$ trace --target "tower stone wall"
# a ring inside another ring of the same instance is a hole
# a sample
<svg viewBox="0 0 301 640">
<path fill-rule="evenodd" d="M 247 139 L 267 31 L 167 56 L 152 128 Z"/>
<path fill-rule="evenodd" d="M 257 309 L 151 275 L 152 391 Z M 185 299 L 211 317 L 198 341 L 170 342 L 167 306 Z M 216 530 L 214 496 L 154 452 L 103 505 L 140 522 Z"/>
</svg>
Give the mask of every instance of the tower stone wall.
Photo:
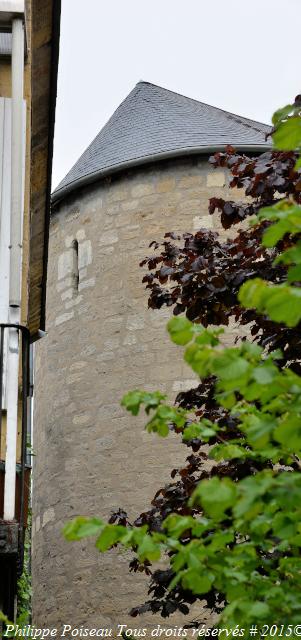
<svg viewBox="0 0 301 640">
<path fill-rule="evenodd" d="M 124 507 L 132 518 L 148 508 L 156 490 L 170 480 L 170 470 L 183 463 L 188 452 L 173 435 L 164 440 L 144 432 L 145 416 L 131 418 L 119 404 L 124 392 L 135 388 L 160 389 L 172 398 L 181 390 L 198 384 L 191 371 L 183 362 L 181 349 L 169 342 L 165 324 L 171 314 L 170 310 L 147 310 L 147 294 L 141 281 L 144 274 L 138 263 L 150 252 L 148 245 L 153 240 L 162 240 L 166 231 L 185 232 L 218 225 L 216 218 L 208 215 L 208 198 L 214 196 L 228 196 L 227 176 L 223 171 L 212 169 L 204 157 L 200 156 L 151 165 L 93 184 L 75 192 L 57 206 L 52 216 L 50 233 L 47 310 L 47 336 L 36 345 L 36 373 L 34 431 L 34 447 L 37 453 L 34 464 L 33 551 L 34 623 L 40 626 L 59 627 L 66 624 L 100 627 L 133 622 L 128 613 L 131 607 L 144 601 L 147 594 L 147 581 L 144 576 L 129 574 L 127 566 L 132 553 L 113 550 L 103 555 L 98 553 L 91 542 L 66 543 L 61 533 L 64 523 L 78 515 L 95 515 L 105 518 L 119 507 Z M 154 625 L 163 620 L 149 615 L 137 620 L 134 626 Z"/>
</svg>

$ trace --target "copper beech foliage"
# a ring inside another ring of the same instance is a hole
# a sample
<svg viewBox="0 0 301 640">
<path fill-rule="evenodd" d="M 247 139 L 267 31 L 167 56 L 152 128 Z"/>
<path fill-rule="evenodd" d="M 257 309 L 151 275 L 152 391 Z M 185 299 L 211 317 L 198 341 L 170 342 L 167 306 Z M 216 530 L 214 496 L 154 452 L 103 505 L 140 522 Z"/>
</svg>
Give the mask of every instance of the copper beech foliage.
<svg viewBox="0 0 301 640">
<path fill-rule="evenodd" d="M 272 322 L 265 316 L 239 306 L 236 296 L 240 287 L 249 278 L 259 277 L 273 283 L 285 282 L 287 268 L 280 264 L 274 265 L 275 256 L 291 245 L 287 236 L 277 245 L 277 249 L 266 249 L 260 243 L 263 232 L 270 223 L 264 222 L 252 227 L 243 222 L 262 207 L 271 205 L 288 196 L 301 203 L 301 175 L 294 170 L 297 155 L 293 152 L 269 151 L 257 157 L 249 157 L 238 153 L 229 145 L 224 153 L 217 153 L 208 160 L 213 166 L 227 168 L 232 176 L 230 187 L 243 189 L 249 201 L 240 203 L 212 197 L 209 202 L 209 213 L 218 212 L 224 230 L 237 224 L 237 233 L 234 238 L 223 240 L 217 232 L 201 229 L 195 234 L 185 233 L 182 237 L 168 231 L 162 244 L 151 242 L 154 253 L 142 262 L 140 266 L 149 268 L 143 279 L 149 294 L 149 308 L 158 309 L 165 305 L 171 307 L 174 315 L 184 312 L 190 320 L 205 325 L 227 326 L 232 321 L 236 322 L 239 336 L 239 326 L 247 325 L 254 340 L 269 352 L 280 348 L 284 356 L 278 363 L 282 368 L 288 365 L 300 375 L 301 337 L 300 327 L 291 328 Z M 171 513 L 196 515 L 201 512 L 197 506 L 188 507 L 188 500 L 200 480 L 214 476 L 229 477 L 236 481 L 272 465 L 255 459 L 231 460 L 208 464 L 208 453 L 199 439 L 183 443 L 192 449 L 185 468 L 171 470 L 172 482 L 158 490 L 152 501 L 151 508 L 140 514 L 134 523 L 129 523 L 126 512 L 121 509 L 110 517 L 110 523 L 142 525 L 147 524 L 151 531 L 160 531 L 162 521 Z M 130 564 L 130 571 L 145 572 L 150 578 L 149 599 L 131 610 L 132 617 L 147 611 L 158 612 L 165 618 L 177 610 L 184 614 L 189 614 L 191 605 L 199 599 L 205 600 L 207 608 L 219 612 L 222 608 L 222 598 L 215 589 L 202 596 L 195 595 L 178 584 L 173 590 L 167 590 L 173 573 L 171 567 L 153 572 L 150 562 L 141 563 L 135 558 Z M 198 418 L 207 418 L 228 428 L 223 432 L 223 440 L 241 437 L 235 419 L 214 400 L 214 379 L 204 379 L 197 388 L 178 394 L 176 402 L 181 407 L 194 410 Z M 210 439 L 209 444 L 219 443 L 219 434 Z M 189 542 L 189 531 L 184 534 Z M 170 424 L 170 429 L 176 431 L 176 427 Z"/>
</svg>

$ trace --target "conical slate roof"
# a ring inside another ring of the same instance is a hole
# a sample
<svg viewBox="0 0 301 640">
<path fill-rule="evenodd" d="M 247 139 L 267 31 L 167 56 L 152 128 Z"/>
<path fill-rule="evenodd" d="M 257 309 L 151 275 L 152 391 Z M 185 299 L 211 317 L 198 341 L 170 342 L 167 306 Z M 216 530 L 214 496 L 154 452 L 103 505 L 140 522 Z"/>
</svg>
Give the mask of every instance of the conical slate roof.
<svg viewBox="0 0 301 640">
<path fill-rule="evenodd" d="M 221 149 L 230 143 L 240 150 L 262 152 L 270 147 L 270 143 L 265 140 L 265 134 L 271 130 L 269 126 L 225 111 L 173 92 L 147 82 L 140 81 L 117 109 L 107 123 L 71 169 L 53 193 L 53 203 L 78 187 L 120 170 L 157 160 L 196 153 L 206 153 Z"/>
</svg>

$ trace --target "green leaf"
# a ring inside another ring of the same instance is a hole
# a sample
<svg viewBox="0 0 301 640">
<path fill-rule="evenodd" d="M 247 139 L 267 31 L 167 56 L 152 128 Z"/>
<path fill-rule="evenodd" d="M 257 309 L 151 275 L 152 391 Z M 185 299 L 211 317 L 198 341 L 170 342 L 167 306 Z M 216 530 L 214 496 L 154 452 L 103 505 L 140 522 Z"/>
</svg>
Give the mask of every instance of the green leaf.
<svg viewBox="0 0 301 640">
<path fill-rule="evenodd" d="M 238 295 L 238 299 L 244 307 L 249 308 L 257 308 L 259 312 L 262 310 L 264 302 L 264 298 L 267 287 L 267 283 L 259 278 L 255 278 L 247 281 L 241 286 Z"/>
<path fill-rule="evenodd" d="M 268 248 L 273 247 L 282 239 L 284 235 L 290 232 L 291 226 L 289 220 L 280 220 L 280 221 L 270 226 L 264 233 L 262 239 L 262 245 Z"/>
<path fill-rule="evenodd" d="M 153 541 L 150 535 L 146 534 L 143 538 L 142 542 L 138 545 L 137 554 L 141 562 L 148 560 L 152 562 L 158 561 L 160 559 L 161 553 L 159 544 Z"/>
<path fill-rule="evenodd" d="M 224 350 L 223 354 L 216 357 L 213 363 L 213 371 L 219 378 L 227 380 L 235 380 L 242 377 L 249 370 L 250 366 L 247 360 L 241 357 L 240 356 L 238 350 L 233 349 Z"/>
<path fill-rule="evenodd" d="M 274 247 L 284 235 L 288 233 L 292 235 L 300 233 L 301 229 L 301 207 L 298 205 L 288 200 L 285 199 L 271 207 L 261 209 L 258 215 L 258 220 L 267 219 L 277 220 L 279 221 L 272 225 L 263 233 L 262 244 L 267 247 Z"/>
<path fill-rule="evenodd" d="M 282 253 L 275 259 L 274 264 L 280 264 L 278 263 L 289 264 L 301 264 L 301 242 L 299 241 L 292 247 L 291 247 Z"/>
<path fill-rule="evenodd" d="M 63 530 L 63 534 L 67 540 L 80 540 L 86 537 L 98 535 L 100 531 L 105 525 L 103 521 L 97 518 L 78 517 L 73 520 L 69 522 L 64 526 Z"/>
<path fill-rule="evenodd" d="M 162 437 L 167 437 L 169 434 L 169 428 L 168 423 L 164 420 L 156 416 L 153 419 L 148 422 L 146 426 L 146 430 L 150 433 L 152 432 L 156 433 Z"/>
<path fill-rule="evenodd" d="M 261 538 L 264 539 L 271 526 L 266 514 L 263 514 L 265 515 L 260 514 L 253 519 L 250 524 L 250 529 L 252 533 Z"/>
<path fill-rule="evenodd" d="M 152 392 L 146 392 L 142 390 L 136 390 L 128 392 L 122 399 L 121 405 L 134 415 L 138 415 L 141 405 L 144 404 L 146 413 L 149 413 L 151 409 L 157 408 L 160 404 L 162 400 L 166 399 L 166 395 L 165 395 L 158 391 Z"/>
<path fill-rule="evenodd" d="M 222 460 L 233 459 L 237 459 L 246 458 L 247 454 L 246 450 L 242 447 L 235 444 L 219 444 L 214 447 L 210 452 L 210 458 L 218 461 Z"/>
<path fill-rule="evenodd" d="M 195 519 L 191 516 L 181 516 L 177 514 L 170 514 L 164 521 L 164 527 L 172 537 L 179 538 L 182 534 L 185 531 L 192 528 L 195 524 Z"/>
<path fill-rule="evenodd" d="M 271 364 L 268 363 L 254 368 L 252 374 L 252 376 L 256 382 L 263 385 L 271 383 L 275 378 L 276 374 L 277 376 L 278 371 L 277 367 Z"/>
<path fill-rule="evenodd" d="M 218 532 L 220 531 L 215 532 L 213 536 L 211 537 L 210 546 L 210 553 L 218 551 L 222 549 L 226 550 L 228 544 L 232 543 L 235 537 L 233 530 L 227 530 Z"/>
<path fill-rule="evenodd" d="M 267 314 L 274 322 L 284 322 L 287 326 L 292 327 L 296 326 L 301 319 L 301 289 L 295 287 L 283 285 L 269 285 L 264 281 L 258 278 L 245 282 L 240 289 L 238 299 L 244 307 L 256 308 L 259 312 Z"/>
<path fill-rule="evenodd" d="M 205 441 L 216 435 L 217 428 L 212 424 L 208 426 L 203 422 L 197 423 L 193 423 L 186 427 L 183 431 L 183 441 L 186 442 L 195 439 L 199 439 Z"/>
<path fill-rule="evenodd" d="M 189 345 L 185 351 L 185 355 L 184 356 L 185 360 L 196 373 L 201 377 L 205 377 L 211 373 L 211 368 L 212 362 L 215 358 L 215 354 L 212 349 L 201 347 L 194 343 L 194 344 Z"/>
<path fill-rule="evenodd" d="M 179 411 L 173 407 L 166 405 L 161 404 L 158 408 L 156 415 L 163 420 L 170 421 L 177 421 L 177 420 L 179 416 Z"/>
<path fill-rule="evenodd" d="M 266 603 L 259 601 L 257 601 L 250 605 L 249 614 L 252 618 L 253 615 L 255 620 L 258 618 L 263 619 L 269 619 L 268 617 L 270 614 L 270 608 Z"/>
<path fill-rule="evenodd" d="M 220 328 L 218 329 L 203 329 L 199 335 L 195 338 L 195 343 L 201 345 L 207 345 L 216 346 L 219 344 L 219 340 L 218 336 L 224 332 L 224 330 Z"/>
<path fill-rule="evenodd" d="M 246 355 L 251 356 L 252 359 L 256 359 L 260 358 L 261 354 L 262 354 L 263 350 L 261 346 L 255 343 L 251 342 L 247 340 L 244 340 L 241 345 L 240 348 L 242 355 Z"/>
<path fill-rule="evenodd" d="M 198 571 L 194 569 L 189 569 L 184 573 L 182 578 L 182 582 L 184 589 L 189 589 L 192 593 L 197 594 L 202 594 L 206 593 L 211 590 L 212 584 L 214 579 L 213 576 L 208 576 L 210 575 L 205 574 L 205 568 L 203 575 Z"/>
<path fill-rule="evenodd" d="M 266 447 L 268 445 L 275 426 L 275 420 L 273 416 L 261 414 L 257 416 L 255 415 L 249 415 L 244 422 L 242 426 L 243 430 L 246 435 L 248 443 L 256 450 Z"/>
<path fill-rule="evenodd" d="M 279 285 L 276 285 L 268 288 L 266 300 L 266 312 L 273 321 L 278 322 L 284 322 L 287 326 L 292 327 L 296 326 L 301 319 L 301 290 L 295 287 L 291 287 Z"/>
<path fill-rule="evenodd" d="M 123 535 L 127 533 L 126 527 L 119 525 L 113 525 L 107 524 L 103 529 L 95 544 L 99 551 L 104 552 L 111 548 L 111 547 L 122 539 Z"/>
<path fill-rule="evenodd" d="M 297 266 L 292 267 L 288 270 L 287 277 L 288 282 L 292 283 L 293 282 L 300 282 L 301 280 L 301 264 L 295 265 Z"/>
<path fill-rule="evenodd" d="M 225 408 L 230 410 L 231 409 L 236 405 L 237 401 L 235 393 L 234 394 L 231 390 L 226 392 L 217 392 L 219 393 L 215 395 L 220 405 Z"/>
<path fill-rule="evenodd" d="M 139 412 L 141 403 L 142 403 L 142 392 L 138 390 L 135 390 L 128 393 L 122 398 L 121 405 L 125 407 L 129 412 L 136 416 Z"/>
<path fill-rule="evenodd" d="M 299 207 L 295 202 L 287 198 L 283 198 L 276 203 L 266 207 L 262 207 L 259 211 L 257 215 L 258 220 L 276 220 L 287 219 L 287 217 L 291 217 L 293 213 L 298 213 Z"/>
<path fill-rule="evenodd" d="M 265 471 L 254 476 L 248 476 L 241 481 L 237 489 L 238 493 L 238 497 L 233 508 L 233 511 L 236 517 L 242 516 L 251 520 L 253 520 L 256 515 L 262 511 L 262 506 L 261 497 L 268 493 L 273 487 L 275 483 L 272 473 L 268 471 Z"/>
<path fill-rule="evenodd" d="M 287 120 L 283 122 L 281 122 L 272 136 L 274 145 L 274 147 L 280 150 L 294 150 L 298 149 L 301 145 L 301 121 L 300 117 L 292 117 Z"/>
<path fill-rule="evenodd" d="M 233 482 L 227 478 L 221 480 L 216 477 L 211 479 L 202 481 L 197 487 L 194 492 L 191 499 L 192 505 L 196 502 L 200 503 L 204 507 L 205 513 L 209 516 L 218 521 L 224 518 L 225 511 L 234 504 L 236 496 L 236 488 Z"/>
<path fill-rule="evenodd" d="M 301 449 L 301 418 L 298 416 L 291 416 L 286 419 L 280 422 L 274 431 L 274 436 L 275 440 L 283 445 L 286 450 L 299 453 Z"/>
<path fill-rule="evenodd" d="M 272 117 L 272 122 L 275 128 L 275 126 L 276 126 L 292 112 L 293 107 L 292 103 L 287 105 L 275 111 Z"/>
<path fill-rule="evenodd" d="M 288 541 L 297 534 L 297 523 L 292 520 L 294 519 L 284 513 L 277 513 L 273 520 L 273 529 L 274 533 L 277 537 Z"/>
<path fill-rule="evenodd" d="M 185 345 L 192 340 L 194 333 L 193 329 L 194 327 L 193 323 L 189 321 L 186 317 L 180 316 L 172 318 L 168 323 L 167 326 L 168 331 L 173 342 L 179 345 Z"/>
</svg>

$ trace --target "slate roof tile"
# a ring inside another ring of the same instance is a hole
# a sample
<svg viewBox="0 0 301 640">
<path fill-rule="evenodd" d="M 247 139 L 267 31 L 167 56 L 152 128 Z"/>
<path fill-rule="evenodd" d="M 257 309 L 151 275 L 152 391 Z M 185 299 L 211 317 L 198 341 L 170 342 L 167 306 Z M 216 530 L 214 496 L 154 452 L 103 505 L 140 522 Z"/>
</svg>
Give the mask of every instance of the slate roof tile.
<svg viewBox="0 0 301 640">
<path fill-rule="evenodd" d="M 120 105 L 106 124 L 58 186 L 53 195 L 54 202 L 65 193 L 72 190 L 86 179 L 107 175 L 130 162 L 133 165 L 156 159 L 160 154 L 179 155 L 183 151 L 199 149 L 200 153 L 208 147 L 219 148 L 231 143 L 241 149 L 259 146 L 269 149 L 270 143 L 265 140 L 265 136 L 270 130 L 269 126 L 225 111 L 173 92 L 147 82 L 140 81 Z"/>
</svg>

